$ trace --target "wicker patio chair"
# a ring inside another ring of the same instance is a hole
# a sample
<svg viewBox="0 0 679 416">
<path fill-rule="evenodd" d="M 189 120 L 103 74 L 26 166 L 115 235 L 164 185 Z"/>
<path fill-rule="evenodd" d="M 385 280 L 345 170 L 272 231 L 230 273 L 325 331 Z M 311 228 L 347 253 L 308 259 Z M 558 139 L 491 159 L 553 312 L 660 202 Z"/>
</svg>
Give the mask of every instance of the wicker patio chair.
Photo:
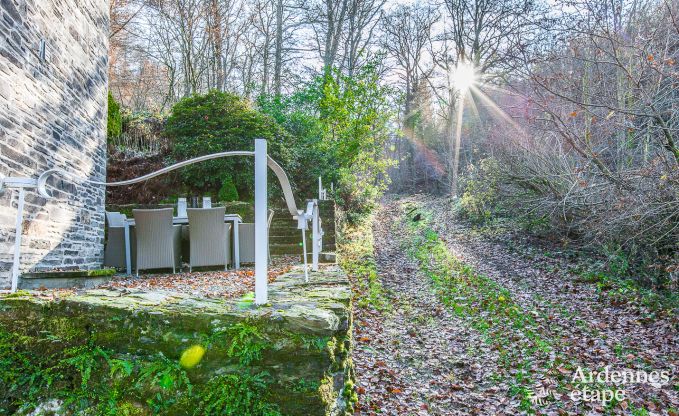
<svg viewBox="0 0 679 416">
<path fill-rule="evenodd" d="M 255 260 L 255 223 L 241 223 L 239 226 L 239 249 L 240 261 L 246 263 L 253 263 Z M 270 228 L 274 212 L 273 210 L 269 210 L 269 213 L 267 225 L 267 229 Z M 271 259 L 269 245 L 267 245 L 269 261 Z"/>
<path fill-rule="evenodd" d="M 172 220 L 173 208 L 163 209 L 137 209 L 133 210 L 136 232 L 136 274 L 139 275 L 139 270 L 166 268 L 172 268 L 174 274 L 181 265 L 181 225 L 174 226 Z"/>
<path fill-rule="evenodd" d="M 106 211 L 105 216 L 108 227 L 106 244 L 104 254 L 104 265 L 107 266 L 119 269 L 124 269 L 126 266 L 125 247 L 125 237 L 124 228 L 127 217 L 119 212 L 110 212 Z"/>
<path fill-rule="evenodd" d="M 230 261 L 230 235 L 231 225 L 224 222 L 225 211 L 225 207 L 219 207 L 215 208 L 210 208 L 188 209 L 190 250 L 190 254 L 189 267 L 191 272 L 193 267 L 224 265 L 224 269 L 227 270 L 227 266 Z"/>
</svg>

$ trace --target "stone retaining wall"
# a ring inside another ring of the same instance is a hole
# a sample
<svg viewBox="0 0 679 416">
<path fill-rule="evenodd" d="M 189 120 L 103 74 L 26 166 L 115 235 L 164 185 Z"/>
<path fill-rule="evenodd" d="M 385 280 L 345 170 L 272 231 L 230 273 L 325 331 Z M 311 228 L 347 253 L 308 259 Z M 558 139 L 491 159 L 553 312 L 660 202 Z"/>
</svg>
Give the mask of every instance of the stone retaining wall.
<svg viewBox="0 0 679 416">
<path fill-rule="evenodd" d="M 217 400 L 200 391 L 207 385 L 212 391 L 221 387 L 214 382 L 227 375 L 236 377 L 266 375 L 266 386 L 256 394 L 281 415 L 342 415 L 350 409 L 353 395 L 350 354 L 351 344 L 351 289 L 346 275 L 336 266 L 327 266 L 312 275 L 311 283 L 304 283 L 302 269 L 278 277 L 270 287 L 270 305 L 256 308 L 249 299 L 231 300 L 203 299 L 184 294 L 156 291 L 92 290 L 70 295 L 54 295 L 37 292 L 0 296 L 0 364 L 0 380 L 20 380 L 29 378 L 29 374 L 15 374 L 11 377 L 1 372 L 21 372 L 21 364 L 11 362 L 14 355 L 24 347 L 37 367 L 55 365 L 59 362 L 61 351 L 76 348 L 107 351 L 108 359 L 126 360 L 135 369 L 162 356 L 174 365 L 192 349 L 205 349 L 205 354 L 194 367 L 184 368 L 196 397 L 184 404 L 195 408 L 207 400 Z M 142 414 L 151 414 L 147 404 L 159 390 L 152 378 L 144 387 L 124 394 L 133 398 L 131 405 Z M 74 385 L 54 383 L 49 389 L 37 395 L 42 402 L 63 398 L 55 391 L 76 391 L 80 381 L 76 373 Z M 12 385 L 0 390 L 0 410 L 14 399 L 21 401 L 27 386 Z M 96 391 L 104 381 L 109 368 L 105 366 L 99 371 L 91 372 L 89 389 Z M 3 351 L 2 340 L 16 340 Z M 140 382 L 138 377 L 124 383 L 128 387 Z M 167 414 L 185 414 L 180 406 Z M 219 412 L 206 414 L 231 414 L 228 407 Z M 261 414 L 250 408 L 247 414 Z"/>
</svg>

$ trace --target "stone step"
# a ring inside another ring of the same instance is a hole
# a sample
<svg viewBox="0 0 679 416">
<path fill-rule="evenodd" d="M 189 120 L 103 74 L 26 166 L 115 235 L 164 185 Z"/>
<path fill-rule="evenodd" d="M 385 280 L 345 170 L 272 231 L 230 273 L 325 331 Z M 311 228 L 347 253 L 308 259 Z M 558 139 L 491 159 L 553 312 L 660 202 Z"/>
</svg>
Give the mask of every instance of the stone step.
<svg viewBox="0 0 679 416">
<path fill-rule="evenodd" d="M 298 231 L 294 233 L 283 233 L 279 232 L 275 233 L 269 233 L 269 238 L 271 242 L 278 243 L 290 243 L 301 242 L 301 232 Z M 323 237 L 323 241 L 335 242 L 336 238 L 335 234 L 326 232 Z M 311 233 L 306 233 L 307 237 L 307 241 L 311 241 Z"/>
<path fill-rule="evenodd" d="M 297 227 L 297 221 L 282 220 L 277 220 L 273 219 L 271 223 L 271 227 L 288 228 L 292 228 L 296 229 Z M 335 227 L 334 223 L 329 222 L 329 221 L 324 219 L 321 224 L 325 227 L 334 229 Z"/>
<path fill-rule="evenodd" d="M 301 238 L 301 233 L 296 235 L 274 236 L 270 235 L 269 240 L 271 244 L 296 244 L 301 243 L 302 239 Z M 323 241 L 324 245 L 329 244 L 334 244 L 337 242 L 333 236 L 323 235 Z M 307 235 L 307 242 L 310 243 L 311 241 L 311 237 Z"/>
<path fill-rule="evenodd" d="M 18 289 L 23 290 L 54 289 L 63 288 L 71 288 L 90 289 L 106 283 L 112 279 L 112 276 L 90 276 L 88 277 L 48 277 L 44 278 L 30 277 L 31 278 L 21 277 L 18 283 Z"/>
<path fill-rule="evenodd" d="M 332 263 L 336 263 L 336 256 L 335 252 L 326 251 L 319 253 L 319 263 L 325 263 L 323 264 Z M 311 253 L 307 253 L 307 261 L 309 264 L 312 263 L 312 255 Z M 300 262 L 304 262 L 304 258 L 303 255 L 300 255 Z"/>
<path fill-rule="evenodd" d="M 298 254 L 302 252 L 302 246 L 299 244 L 270 244 L 270 251 L 271 255 L 292 254 Z"/>
<path fill-rule="evenodd" d="M 302 245 L 298 243 L 291 244 L 290 242 L 286 244 L 270 244 L 270 252 L 272 255 L 289 254 L 301 254 L 303 249 Z M 334 251 L 336 248 L 335 244 L 327 244 L 323 243 L 323 251 Z M 307 245 L 307 249 L 310 253 L 311 249 L 310 245 Z"/>
<path fill-rule="evenodd" d="M 269 228 L 269 236 L 301 236 L 301 230 L 296 229 Z M 325 236 L 330 236 L 335 237 L 335 231 L 331 229 L 322 228 Z M 305 233 L 310 235 L 312 230 L 306 230 Z"/>
<path fill-rule="evenodd" d="M 301 242 L 301 232 L 300 234 L 292 235 L 271 235 L 270 233 L 269 238 L 270 244 L 293 243 L 297 243 Z"/>
</svg>

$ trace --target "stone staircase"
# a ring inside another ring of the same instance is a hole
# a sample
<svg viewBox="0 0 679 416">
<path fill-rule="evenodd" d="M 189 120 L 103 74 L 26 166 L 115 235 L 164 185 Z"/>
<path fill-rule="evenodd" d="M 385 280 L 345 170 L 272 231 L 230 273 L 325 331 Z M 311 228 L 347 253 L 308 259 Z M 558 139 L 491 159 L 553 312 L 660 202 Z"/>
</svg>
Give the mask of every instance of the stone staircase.
<svg viewBox="0 0 679 416">
<path fill-rule="evenodd" d="M 284 208 L 274 208 L 274 215 L 269 232 L 270 250 L 272 255 L 295 254 L 302 256 L 301 231 L 297 229 L 297 221 L 291 218 L 290 214 Z M 334 201 L 320 201 L 319 206 L 322 225 L 324 231 L 323 242 L 323 253 L 334 253 L 336 249 L 335 231 L 335 206 Z M 307 242 L 307 251 L 311 254 L 311 234 L 310 230 L 306 232 Z"/>
</svg>

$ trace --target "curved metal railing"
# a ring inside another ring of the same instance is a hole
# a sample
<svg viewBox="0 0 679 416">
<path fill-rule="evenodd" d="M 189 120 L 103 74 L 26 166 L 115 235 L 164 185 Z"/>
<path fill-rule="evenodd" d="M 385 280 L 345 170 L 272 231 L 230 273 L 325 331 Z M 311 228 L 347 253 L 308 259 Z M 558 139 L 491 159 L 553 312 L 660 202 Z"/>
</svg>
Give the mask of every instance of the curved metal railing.
<svg viewBox="0 0 679 416">
<path fill-rule="evenodd" d="M 74 173 L 61 169 L 49 169 L 39 176 L 37 180 L 37 192 L 42 196 L 46 198 L 51 198 L 52 196 L 47 190 L 46 185 L 48 178 L 53 175 L 59 175 L 66 178 L 80 180 L 93 185 L 112 186 L 125 186 L 143 182 L 156 177 L 192 164 L 204 161 L 226 157 L 237 156 L 254 156 L 256 152 L 250 151 L 230 151 L 201 156 L 180 162 L 134 179 L 114 182 L 103 182 L 83 178 Z M 275 174 L 282 188 L 288 210 L 293 217 L 297 219 L 298 211 L 289 180 L 284 170 L 274 159 L 267 155 L 267 165 Z"/>
</svg>

